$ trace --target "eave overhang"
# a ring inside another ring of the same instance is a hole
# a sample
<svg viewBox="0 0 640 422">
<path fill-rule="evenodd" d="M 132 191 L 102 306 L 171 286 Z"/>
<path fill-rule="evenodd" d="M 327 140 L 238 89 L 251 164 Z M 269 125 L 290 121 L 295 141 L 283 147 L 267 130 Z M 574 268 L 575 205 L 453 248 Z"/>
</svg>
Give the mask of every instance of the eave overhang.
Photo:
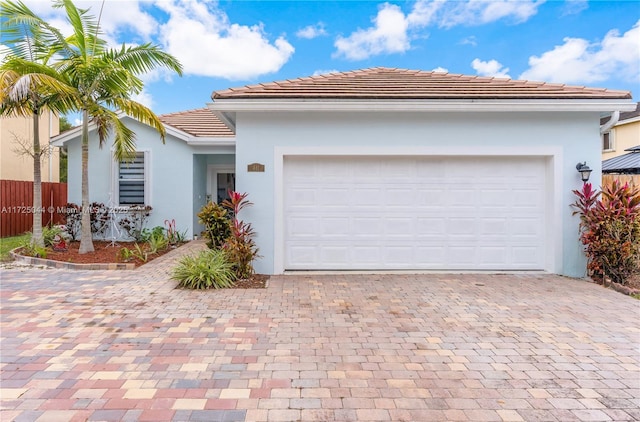
<svg viewBox="0 0 640 422">
<path fill-rule="evenodd" d="M 618 99 L 589 99 L 529 100 L 488 100 L 484 99 L 454 100 L 348 100 L 344 99 L 336 100 L 301 99 L 257 99 L 253 100 L 239 99 L 217 99 L 207 105 L 211 110 L 224 112 L 231 111 L 381 111 L 385 112 L 392 111 L 594 111 L 598 112 L 615 111 L 628 111 L 635 110 L 636 104 L 630 100 Z"/>
</svg>

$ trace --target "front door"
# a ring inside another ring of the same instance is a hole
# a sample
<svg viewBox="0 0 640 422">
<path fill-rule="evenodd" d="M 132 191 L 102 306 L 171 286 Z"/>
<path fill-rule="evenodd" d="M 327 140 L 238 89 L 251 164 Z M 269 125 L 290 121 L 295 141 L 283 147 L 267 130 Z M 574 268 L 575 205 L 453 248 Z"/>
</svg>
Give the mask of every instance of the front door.
<svg viewBox="0 0 640 422">
<path fill-rule="evenodd" d="M 207 202 L 212 201 L 218 203 L 220 203 L 229 198 L 229 191 L 235 191 L 235 169 L 231 166 L 209 166 L 208 171 L 207 196 Z"/>
</svg>

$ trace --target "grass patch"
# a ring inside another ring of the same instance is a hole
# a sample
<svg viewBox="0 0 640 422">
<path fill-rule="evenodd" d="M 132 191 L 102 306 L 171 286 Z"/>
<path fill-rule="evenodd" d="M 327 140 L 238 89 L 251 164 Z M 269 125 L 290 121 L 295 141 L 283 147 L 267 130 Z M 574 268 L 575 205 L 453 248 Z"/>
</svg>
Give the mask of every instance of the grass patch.
<svg viewBox="0 0 640 422">
<path fill-rule="evenodd" d="M 634 294 L 630 295 L 631 297 L 635 299 L 640 300 L 640 294 Z"/>
<path fill-rule="evenodd" d="M 30 234 L 25 234 L 17 236 L 2 238 L 0 238 L 0 261 L 10 261 L 11 259 L 9 255 L 10 251 L 25 244 L 29 240 Z"/>
</svg>

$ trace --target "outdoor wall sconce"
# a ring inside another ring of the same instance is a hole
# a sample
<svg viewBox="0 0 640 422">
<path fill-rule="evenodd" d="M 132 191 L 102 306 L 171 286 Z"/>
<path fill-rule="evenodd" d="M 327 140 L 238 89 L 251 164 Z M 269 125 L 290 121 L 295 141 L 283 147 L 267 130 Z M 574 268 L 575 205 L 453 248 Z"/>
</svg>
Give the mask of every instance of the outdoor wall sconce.
<svg viewBox="0 0 640 422">
<path fill-rule="evenodd" d="M 590 175 L 592 171 L 586 164 L 586 162 L 582 162 L 584 163 L 578 163 L 576 166 L 577 171 L 581 174 L 581 179 L 584 183 L 588 182 Z"/>
</svg>

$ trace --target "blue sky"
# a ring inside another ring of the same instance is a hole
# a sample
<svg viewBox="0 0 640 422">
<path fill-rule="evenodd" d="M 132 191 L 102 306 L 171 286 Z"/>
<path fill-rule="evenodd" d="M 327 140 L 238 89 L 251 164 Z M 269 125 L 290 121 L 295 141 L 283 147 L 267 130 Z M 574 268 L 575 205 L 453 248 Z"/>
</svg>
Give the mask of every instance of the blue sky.
<svg viewBox="0 0 640 422">
<path fill-rule="evenodd" d="M 137 98 L 159 114 L 202 107 L 209 101 L 212 91 L 255 83 L 294 78 L 335 71 L 346 71 L 378 66 L 445 71 L 470 75 L 506 77 L 628 90 L 633 92 L 636 101 L 640 95 L 640 1 L 484 1 L 240 1 L 162 0 L 155 1 L 105 0 L 101 21 L 105 36 L 112 44 L 154 42 L 178 58 L 185 68 L 185 76 L 179 77 L 158 71 L 144 76 L 146 90 Z M 52 10 L 50 1 L 26 0 L 32 9 L 64 30 L 66 26 L 59 11 Z M 99 14 L 101 1 L 77 1 L 79 7 L 90 7 L 95 16 Z"/>
</svg>

